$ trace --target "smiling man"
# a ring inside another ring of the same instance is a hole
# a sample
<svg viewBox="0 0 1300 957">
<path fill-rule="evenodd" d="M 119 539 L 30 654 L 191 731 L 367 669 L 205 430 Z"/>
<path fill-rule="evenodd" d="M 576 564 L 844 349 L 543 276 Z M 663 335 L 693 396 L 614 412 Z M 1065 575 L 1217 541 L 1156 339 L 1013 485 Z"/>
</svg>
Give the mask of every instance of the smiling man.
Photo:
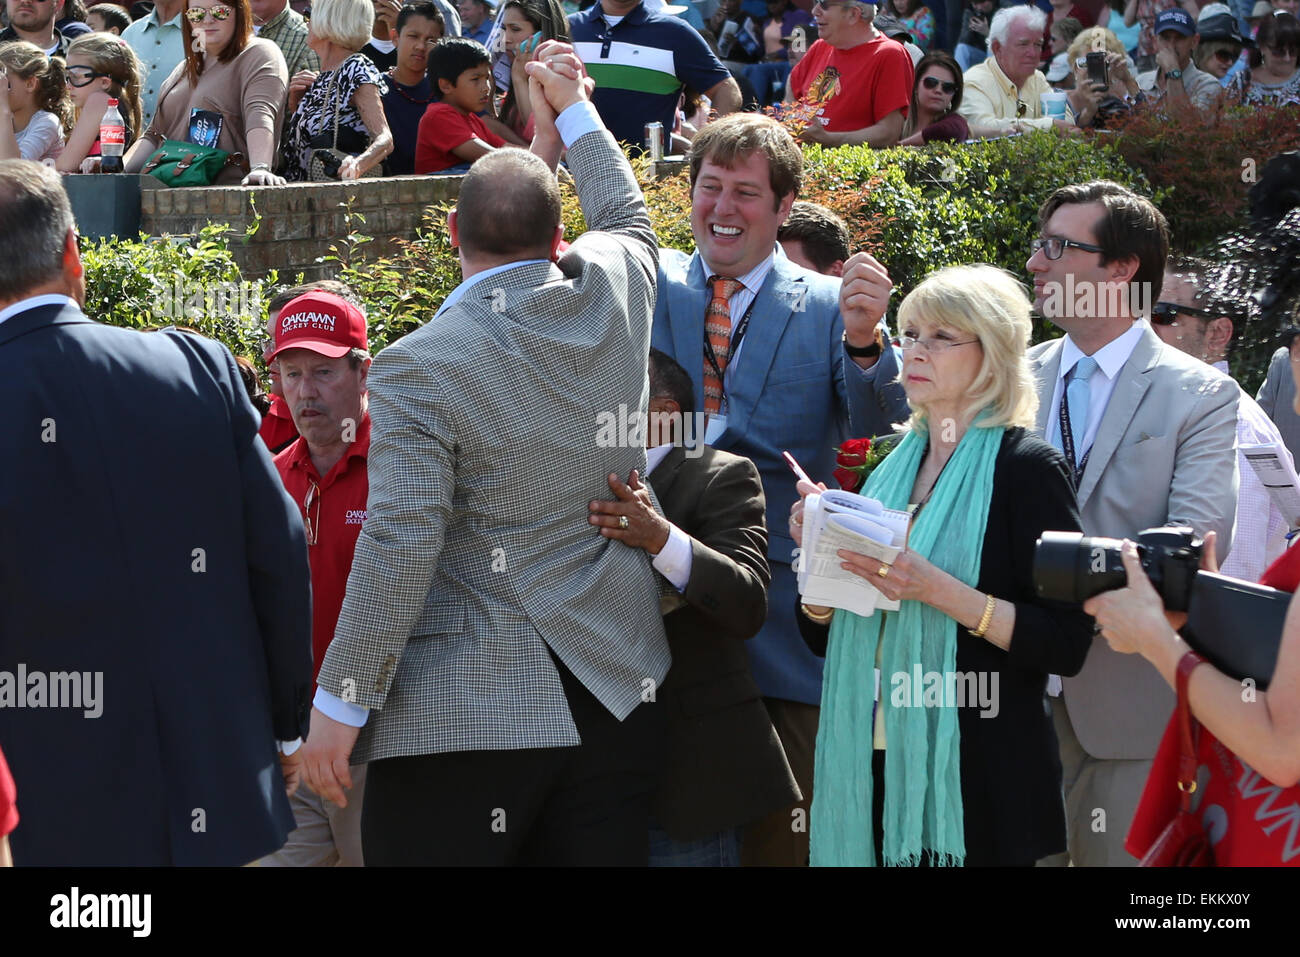
<svg viewBox="0 0 1300 957">
<path fill-rule="evenodd" d="M 691 164 L 694 255 L 662 249 L 652 346 L 675 358 L 688 372 L 707 418 L 706 443 L 750 459 L 758 467 L 766 497 L 772 579 L 765 625 L 747 644 L 752 670 L 805 798 L 802 815 L 786 807 L 748 830 L 741 854 L 746 863 L 807 865 L 806 811 L 812 790 L 812 771 L 823 663 L 803 642 L 795 623 L 796 586 L 791 564 L 794 543 L 784 532 L 789 505 L 796 499 L 795 478 L 780 455 L 788 449 L 812 476 L 829 477 L 834 469 L 834 449 L 845 437 L 880 435 L 908 416 L 892 348 L 881 351 L 883 318 L 892 288 L 884 267 L 862 253 L 844 263 L 843 282 L 796 266 L 777 248 L 777 234 L 797 198 L 802 176 L 802 152 L 784 127 L 762 115 L 738 114 L 710 122 L 694 140 Z"/>
<path fill-rule="evenodd" d="M 821 0 L 812 7 L 820 36 L 791 72 L 786 94 L 786 102 L 807 101 L 820 102 L 817 113 L 801 135 L 801 140 L 831 146 L 866 144 L 876 148 L 890 147 L 898 143 L 910 99 L 913 77 L 913 62 L 906 49 L 874 28 L 875 5 L 847 0 Z"/>
</svg>

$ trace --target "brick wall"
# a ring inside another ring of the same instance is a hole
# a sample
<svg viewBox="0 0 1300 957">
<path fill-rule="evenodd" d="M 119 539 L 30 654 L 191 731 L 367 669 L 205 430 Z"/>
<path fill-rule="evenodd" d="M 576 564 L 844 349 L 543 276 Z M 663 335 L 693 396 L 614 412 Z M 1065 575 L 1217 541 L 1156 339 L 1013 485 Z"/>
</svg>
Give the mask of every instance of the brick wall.
<svg viewBox="0 0 1300 957">
<path fill-rule="evenodd" d="M 141 230 L 150 235 L 192 235 L 211 222 L 224 222 L 242 236 L 254 220 L 254 206 L 263 219 L 257 232 L 246 243 L 235 239 L 230 247 L 246 277 L 261 277 L 273 268 L 289 279 L 301 270 L 310 279 L 323 277 L 330 271 L 315 259 L 328 253 L 330 245 L 347 235 L 345 208 L 350 198 L 352 212 L 365 218 L 364 226 L 354 221 L 354 228 L 375 239 L 364 248 L 367 254 L 382 255 L 392 250 L 394 238 L 413 238 L 428 206 L 455 201 L 462 177 L 411 176 L 357 180 L 346 184 L 297 183 L 279 187 L 212 187 L 192 189 L 145 188 L 141 194 Z M 147 188 L 151 177 L 143 177 Z"/>
<path fill-rule="evenodd" d="M 247 278 L 260 278 L 273 268 L 286 280 L 301 272 L 309 279 L 326 278 L 333 270 L 315 261 L 347 234 L 345 207 L 350 199 L 352 212 L 364 217 L 365 223 L 355 222 L 354 229 L 374 239 L 363 247 L 363 255 L 383 255 L 393 251 L 395 239 L 413 239 L 428 206 L 455 203 L 463 176 L 416 176 L 364 179 L 347 183 L 296 183 L 278 187 L 213 187 L 170 189 L 157 184 L 149 175 L 140 177 L 140 230 L 149 235 L 194 235 L 211 222 L 226 223 L 236 231 L 230 249 Z M 671 175 L 682 168 L 680 160 L 656 163 L 655 176 Z M 245 242 L 239 239 L 254 222 L 254 206 L 263 219 L 257 232 Z"/>
</svg>

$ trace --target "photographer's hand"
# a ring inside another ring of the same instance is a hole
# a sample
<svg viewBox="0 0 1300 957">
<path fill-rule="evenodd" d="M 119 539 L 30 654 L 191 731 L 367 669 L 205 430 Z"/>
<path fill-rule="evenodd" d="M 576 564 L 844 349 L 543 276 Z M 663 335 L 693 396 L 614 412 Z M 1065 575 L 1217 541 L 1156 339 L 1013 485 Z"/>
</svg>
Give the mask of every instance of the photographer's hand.
<svg viewBox="0 0 1300 957">
<path fill-rule="evenodd" d="M 1084 603 L 1083 610 L 1095 619 L 1101 635 L 1109 642 L 1112 649 L 1121 654 L 1139 653 L 1154 663 L 1164 654 L 1183 644 L 1175 631 L 1174 621 L 1167 617 L 1161 597 L 1157 594 L 1141 565 L 1135 543 L 1126 539 L 1122 547 L 1122 558 L 1128 581 L 1127 587 L 1095 596 Z M 1170 613 L 1179 616 L 1178 627 L 1185 621 L 1186 613 Z"/>
</svg>

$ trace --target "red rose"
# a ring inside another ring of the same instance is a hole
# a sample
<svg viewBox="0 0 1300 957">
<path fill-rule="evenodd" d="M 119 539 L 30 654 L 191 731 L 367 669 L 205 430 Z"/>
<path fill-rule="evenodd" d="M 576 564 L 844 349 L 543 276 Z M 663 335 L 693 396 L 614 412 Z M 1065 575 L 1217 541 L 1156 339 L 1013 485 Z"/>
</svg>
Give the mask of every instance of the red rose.
<svg viewBox="0 0 1300 957">
<path fill-rule="evenodd" d="M 851 492 L 856 492 L 861 481 L 861 477 L 859 473 L 845 468 L 836 468 L 833 473 L 833 476 L 843 490 Z"/>
<path fill-rule="evenodd" d="M 871 442 L 869 438 L 846 439 L 837 450 L 837 464 L 848 469 L 864 465 L 866 461 L 866 456 L 871 448 Z"/>
</svg>

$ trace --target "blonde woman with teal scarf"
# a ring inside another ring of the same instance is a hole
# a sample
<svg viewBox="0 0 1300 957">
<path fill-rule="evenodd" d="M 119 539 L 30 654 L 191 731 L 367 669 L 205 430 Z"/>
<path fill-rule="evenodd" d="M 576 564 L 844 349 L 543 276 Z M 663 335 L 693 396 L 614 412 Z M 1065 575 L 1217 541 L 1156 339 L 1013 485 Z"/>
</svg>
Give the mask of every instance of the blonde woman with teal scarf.
<svg viewBox="0 0 1300 957">
<path fill-rule="evenodd" d="M 940 269 L 903 300 L 897 319 L 904 355 L 902 381 L 913 414 L 897 447 L 869 477 L 862 493 L 914 514 L 907 546 L 892 564 L 841 551 L 845 566 L 901 605 L 898 611 L 865 618 L 846 611 L 804 606 L 799 619 L 805 638 L 826 661 L 816 753 L 810 835 L 813 865 L 1025 865 L 1066 848 L 1057 741 L 1044 699 L 1049 674 L 1077 674 L 1093 639 L 1091 620 L 1078 609 L 1050 605 L 1036 598 L 1031 575 L 1035 542 L 1043 531 L 1081 529 L 1070 471 L 1062 454 L 1032 434 L 1038 400 L 1025 352 L 1031 335 L 1030 300 L 1014 277 L 989 265 Z M 801 539 L 802 500 L 791 509 L 791 537 Z M 801 495 L 815 490 L 801 482 Z"/>
</svg>

